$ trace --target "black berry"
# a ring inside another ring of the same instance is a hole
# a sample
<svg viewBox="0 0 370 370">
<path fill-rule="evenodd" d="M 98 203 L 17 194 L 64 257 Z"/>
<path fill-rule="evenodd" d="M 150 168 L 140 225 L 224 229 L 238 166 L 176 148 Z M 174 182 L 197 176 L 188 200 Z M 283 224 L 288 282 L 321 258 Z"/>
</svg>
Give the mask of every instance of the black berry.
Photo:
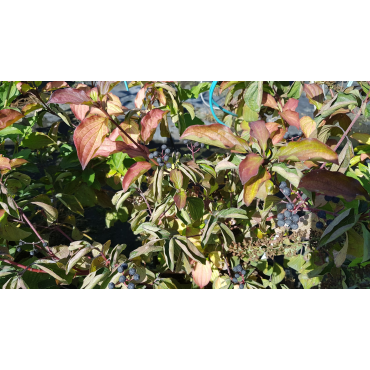
<svg viewBox="0 0 370 370">
<path fill-rule="evenodd" d="M 333 221 L 334 220 L 330 219 L 328 220 L 327 220 L 326 224 L 327 222 L 327 226 L 329 226 Z"/>
<path fill-rule="evenodd" d="M 337 197 L 333 197 L 332 200 L 334 203 L 339 203 L 340 199 Z"/>
<path fill-rule="evenodd" d="M 325 195 L 324 199 L 328 202 L 332 200 L 332 197 L 330 196 Z"/>
<path fill-rule="evenodd" d="M 317 214 L 319 218 L 326 218 L 326 212 L 322 210 L 319 210 Z"/>
<path fill-rule="evenodd" d="M 319 229 L 322 229 L 324 226 L 322 222 L 320 221 L 316 223 L 316 227 Z"/>
<path fill-rule="evenodd" d="M 122 265 L 121 263 L 121 267 L 125 270 L 128 268 L 128 264 L 127 263 L 123 263 Z"/>
</svg>

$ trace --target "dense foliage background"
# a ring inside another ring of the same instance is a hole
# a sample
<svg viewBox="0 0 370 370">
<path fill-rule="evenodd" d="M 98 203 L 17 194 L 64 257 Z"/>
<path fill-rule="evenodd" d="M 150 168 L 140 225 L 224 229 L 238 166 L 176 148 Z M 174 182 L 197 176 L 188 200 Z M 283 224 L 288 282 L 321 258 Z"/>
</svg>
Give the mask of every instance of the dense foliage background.
<svg viewBox="0 0 370 370">
<path fill-rule="evenodd" d="M 0 225 L 0 285 L 6 289 L 20 288 L 147 289 L 211 288 L 220 289 L 364 288 L 370 286 L 370 234 L 369 230 L 370 172 L 370 134 L 352 130 L 357 121 L 369 118 L 369 82 L 361 81 L 348 88 L 332 81 L 318 81 L 314 83 L 265 81 L 225 81 L 217 85 L 216 94 L 226 94 L 223 106 L 222 122 L 205 125 L 190 101 L 210 89 L 210 82 L 199 83 L 187 88 L 179 82 L 131 81 L 129 88 L 139 86 L 134 109 L 127 109 L 112 91 L 117 81 L 79 82 L 3 81 L 0 87 L 1 196 Z M 296 110 L 303 93 L 315 109 L 313 116 L 300 116 Z M 46 113 L 58 118 L 50 127 L 44 127 Z M 170 126 L 173 122 L 181 138 L 179 142 L 172 137 Z M 156 132 L 166 139 L 166 144 L 155 143 L 152 138 Z"/>
</svg>

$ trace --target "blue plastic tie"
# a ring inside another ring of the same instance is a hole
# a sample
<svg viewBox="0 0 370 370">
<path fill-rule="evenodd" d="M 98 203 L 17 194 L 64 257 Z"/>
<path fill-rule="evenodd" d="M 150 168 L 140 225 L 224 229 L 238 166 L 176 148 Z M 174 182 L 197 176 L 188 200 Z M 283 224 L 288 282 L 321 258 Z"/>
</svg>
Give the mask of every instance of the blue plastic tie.
<svg viewBox="0 0 370 370">
<path fill-rule="evenodd" d="M 125 86 L 127 91 L 129 90 L 128 85 L 126 81 L 124 81 Z"/>
<path fill-rule="evenodd" d="M 218 81 L 213 81 L 210 88 L 209 93 L 209 104 L 211 112 L 213 116 L 217 122 L 228 127 L 227 125 L 220 120 L 219 119 L 216 115 L 213 108 L 213 104 L 214 104 L 225 113 L 230 114 L 235 117 L 239 117 L 236 114 L 229 111 L 223 108 L 217 103 L 213 100 L 213 96 L 214 90 Z"/>
<path fill-rule="evenodd" d="M 347 86 L 348 87 L 352 86 L 352 85 L 354 81 L 348 81 Z"/>
</svg>

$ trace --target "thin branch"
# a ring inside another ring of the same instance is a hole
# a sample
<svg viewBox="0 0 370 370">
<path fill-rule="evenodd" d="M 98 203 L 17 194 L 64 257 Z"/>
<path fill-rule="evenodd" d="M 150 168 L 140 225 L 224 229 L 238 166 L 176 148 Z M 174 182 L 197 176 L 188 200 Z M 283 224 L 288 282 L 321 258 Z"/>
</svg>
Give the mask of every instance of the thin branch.
<svg viewBox="0 0 370 370">
<path fill-rule="evenodd" d="M 149 204 L 144 194 L 140 188 L 137 188 L 138 191 L 140 195 L 143 199 L 145 202 L 147 206 L 147 208 L 150 214 L 150 216 L 152 216 L 152 212 Z"/>
<path fill-rule="evenodd" d="M 2 261 L 15 266 L 20 268 L 27 269 L 29 271 L 39 273 L 46 273 L 45 271 L 37 269 L 28 268 L 28 267 L 12 261 L 6 260 L 1 259 L 1 261 Z"/>
</svg>

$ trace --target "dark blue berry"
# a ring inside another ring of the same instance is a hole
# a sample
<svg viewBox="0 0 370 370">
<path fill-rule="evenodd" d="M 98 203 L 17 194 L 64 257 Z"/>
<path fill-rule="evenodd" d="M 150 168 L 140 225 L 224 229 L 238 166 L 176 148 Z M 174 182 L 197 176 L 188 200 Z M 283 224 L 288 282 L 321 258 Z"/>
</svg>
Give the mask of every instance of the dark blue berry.
<svg viewBox="0 0 370 370">
<path fill-rule="evenodd" d="M 119 266 L 117 270 L 119 273 L 123 273 L 125 269 L 121 266 Z"/>
<path fill-rule="evenodd" d="M 287 219 L 285 220 L 285 224 L 289 226 L 292 225 L 293 222 L 291 221 L 293 220 Z"/>
<path fill-rule="evenodd" d="M 278 220 L 284 220 L 285 217 L 283 213 L 279 213 L 277 216 Z"/>
<path fill-rule="evenodd" d="M 324 198 L 327 202 L 332 201 L 332 196 L 328 196 L 326 194 Z"/>
<path fill-rule="evenodd" d="M 201 144 L 199 142 L 195 142 L 194 145 L 194 147 L 197 147 Z"/>
<path fill-rule="evenodd" d="M 303 131 L 302 130 L 298 130 L 298 135 L 301 136 L 303 135 Z"/>
<path fill-rule="evenodd" d="M 317 214 L 319 218 L 326 218 L 326 212 L 322 210 L 319 210 Z"/>
<path fill-rule="evenodd" d="M 153 153 L 150 153 L 149 156 L 150 159 L 153 159 L 154 156 Z"/>
<path fill-rule="evenodd" d="M 306 200 L 307 199 L 307 195 L 306 194 L 302 194 L 301 196 L 302 200 Z"/>
<path fill-rule="evenodd" d="M 292 221 L 296 223 L 298 222 L 300 218 L 298 214 L 294 214 L 292 217 Z"/>
<path fill-rule="evenodd" d="M 135 280 L 139 280 L 140 279 L 140 275 L 137 273 L 133 275 L 133 279 Z"/>
<path fill-rule="evenodd" d="M 236 280 L 237 279 L 241 276 L 237 273 L 235 275 Z"/>
<path fill-rule="evenodd" d="M 319 229 L 322 229 L 324 226 L 322 222 L 320 221 L 316 223 L 316 227 Z"/>
<path fill-rule="evenodd" d="M 160 167 L 163 167 L 164 165 L 163 161 L 162 163 L 161 161 L 159 164 Z"/>
<path fill-rule="evenodd" d="M 288 211 L 285 211 L 284 214 L 285 218 L 288 218 L 292 216 L 292 212 Z"/>
<path fill-rule="evenodd" d="M 172 164 L 171 166 L 171 163 L 166 163 L 166 167 L 169 168 L 171 168 Z"/>
<path fill-rule="evenodd" d="M 280 189 L 286 188 L 287 187 L 287 183 L 284 181 L 282 181 L 279 186 Z"/>
<path fill-rule="evenodd" d="M 171 152 L 171 151 L 168 147 L 165 151 L 166 154 L 170 154 Z"/>
<path fill-rule="evenodd" d="M 161 146 L 162 150 L 163 150 L 167 149 L 167 146 L 165 145 L 163 145 Z"/>
<path fill-rule="evenodd" d="M 184 143 L 185 145 L 188 144 L 188 140 L 184 140 Z"/>
<path fill-rule="evenodd" d="M 22 250 L 22 248 L 21 247 L 17 247 L 16 251 L 19 252 L 23 251 Z"/>
<path fill-rule="evenodd" d="M 128 268 L 128 264 L 127 263 L 123 263 L 122 265 L 121 263 L 121 267 L 125 270 Z"/>
<path fill-rule="evenodd" d="M 292 203 L 288 203 L 286 207 L 287 207 L 287 210 L 293 210 L 294 206 Z"/>
<path fill-rule="evenodd" d="M 200 144 L 202 149 L 203 147 L 204 149 L 205 144 L 203 143 Z"/>
<path fill-rule="evenodd" d="M 119 277 L 119 282 L 122 283 L 124 283 L 126 280 L 126 276 L 122 275 Z"/>
<path fill-rule="evenodd" d="M 166 156 L 165 155 L 163 159 L 165 160 L 163 161 L 168 161 L 169 160 L 169 156 L 167 155 Z"/>
<path fill-rule="evenodd" d="M 33 256 L 34 256 L 35 252 L 36 251 L 31 250 L 33 251 L 30 251 L 30 255 Z"/>
<path fill-rule="evenodd" d="M 284 134 L 284 139 L 288 139 L 290 136 L 288 132 Z"/>
<path fill-rule="evenodd" d="M 370 164 L 370 159 L 368 158 L 366 158 L 365 162 L 366 164 Z"/>
<path fill-rule="evenodd" d="M 282 189 L 282 193 L 286 196 L 290 196 L 291 194 L 291 190 L 287 187 Z"/>
<path fill-rule="evenodd" d="M 244 271 L 243 269 L 241 272 L 241 275 L 243 275 L 243 277 L 246 273 L 245 269 Z"/>
<path fill-rule="evenodd" d="M 43 247 L 47 247 L 48 243 L 47 245 L 47 242 L 43 242 L 42 246 L 43 244 Z"/>
<path fill-rule="evenodd" d="M 238 283 L 238 280 L 235 278 L 233 278 L 232 281 L 235 285 L 236 284 Z"/>
<path fill-rule="evenodd" d="M 333 197 L 332 200 L 334 203 L 339 203 L 340 199 L 341 198 L 335 197 Z"/>
<path fill-rule="evenodd" d="M 244 289 L 244 284 L 240 284 L 239 287 L 239 289 Z"/>
<path fill-rule="evenodd" d="M 129 283 L 127 287 L 129 289 L 135 289 L 135 284 L 131 283 Z"/>
<path fill-rule="evenodd" d="M 242 270 L 242 266 L 240 264 L 236 266 L 236 272 L 239 272 L 239 274 Z"/>
<path fill-rule="evenodd" d="M 333 221 L 334 220 L 331 219 L 327 220 L 327 226 L 329 226 Z"/>
<path fill-rule="evenodd" d="M 109 290 L 110 289 L 114 289 L 115 288 L 115 284 L 112 282 L 111 281 L 108 285 Z"/>
<path fill-rule="evenodd" d="M 134 268 L 130 268 L 129 271 L 129 275 L 131 275 L 131 276 L 135 274 L 136 273 L 136 269 Z"/>
<path fill-rule="evenodd" d="M 156 157 L 160 154 L 156 151 L 154 152 L 153 153 L 153 157 Z"/>
<path fill-rule="evenodd" d="M 283 227 L 285 225 L 285 221 L 281 220 L 280 219 L 277 223 L 277 224 L 279 227 Z"/>
<path fill-rule="evenodd" d="M 23 245 L 24 243 L 21 239 L 19 242 L 19 245 Z"/>
<path fill-rule="evenodd" d="M 297 223 L 293 223 L 291 226 L 292 229 L 294 230 L 298 229 L 298 224 Z"/>
<path fill-rule="evenodd" d="M 157 158 L 157 162 L 160 163 L 162 162 L 162 159 L 161 158 Z"/>
</svg>

